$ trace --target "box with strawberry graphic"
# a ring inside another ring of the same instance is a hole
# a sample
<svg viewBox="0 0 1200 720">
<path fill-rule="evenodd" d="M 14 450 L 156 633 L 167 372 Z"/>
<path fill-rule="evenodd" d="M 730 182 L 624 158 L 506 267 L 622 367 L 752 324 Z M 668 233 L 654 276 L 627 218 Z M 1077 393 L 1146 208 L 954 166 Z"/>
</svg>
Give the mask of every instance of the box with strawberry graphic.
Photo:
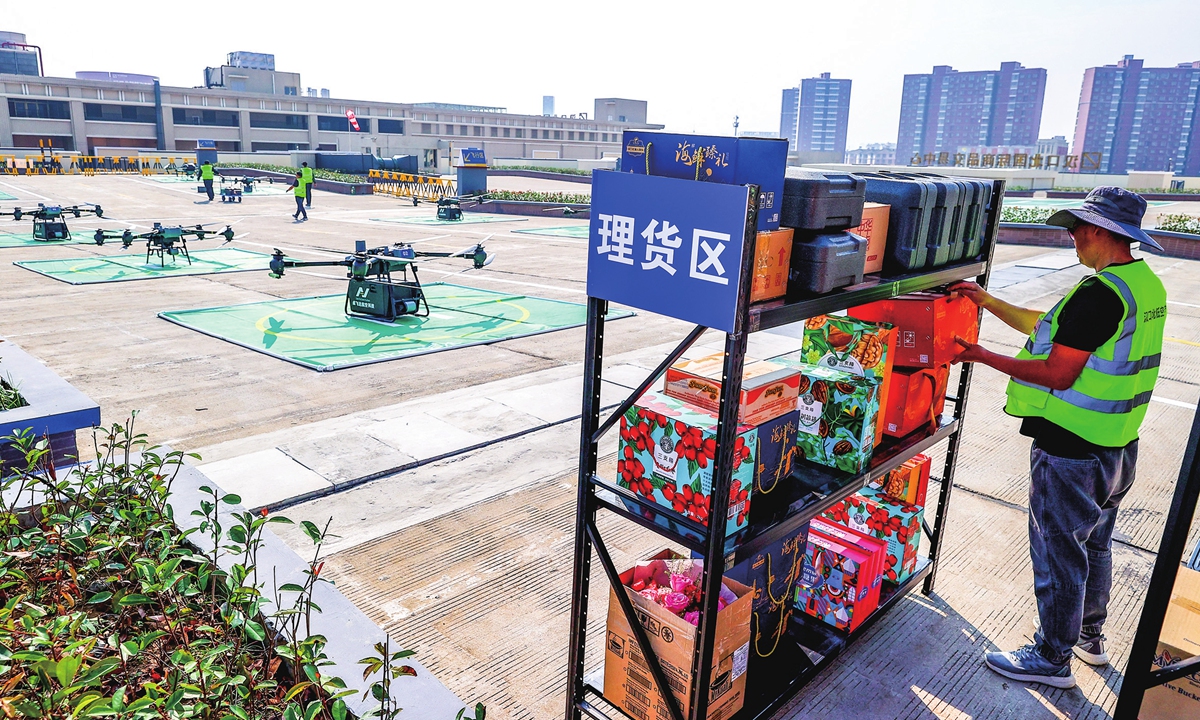
<svg viewBox="0 0 1200 720">
<path fill-rule="evenodd" d="M 889 543 L 883 576 L 885 580 L 895 583 L 900 583 L 907 579 L 916 569 L 924 508 L 884 496 L 879 489 L 868 487 L 826 512 L 824 517 L 855 530 L 875 536 Z"/>
<path fill-rule="evenodd" d="M 708 523 L 710 509 L 717 426 L 716 414 L 688 404 L 658 391 L 649 391 L 623 415 L 620 422 L 620 441 L 618 461 L 618 485 L 704 525 Z M 735 440 L 733 472 L 726 529 L 726 534 L 733 534 L 746 527 L 753 484 L 758 434 L 754 427 L 740 426 Z"/>
</svg>

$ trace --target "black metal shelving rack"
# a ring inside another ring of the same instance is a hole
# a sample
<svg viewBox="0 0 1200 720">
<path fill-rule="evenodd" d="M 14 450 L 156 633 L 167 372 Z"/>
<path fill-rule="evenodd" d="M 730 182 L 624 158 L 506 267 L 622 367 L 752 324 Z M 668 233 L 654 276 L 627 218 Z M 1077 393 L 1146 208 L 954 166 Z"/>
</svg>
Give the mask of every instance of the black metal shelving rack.
<svg viewBox="0 0 1200 720">
<path fill-rule="evenodd" d="M 597 475 L 598 443 L 620 418 L 707 329 L 698 325 L 612 414 L 602 421 L 600 395 L 607 300 L 589 296 L 585 357 L 568 676 L 567 720 L 618 720 L 626 715 L 603 700 L 602 688 L 592 686 L 584 676 L 591 561 L 594 552 L 613 588 L 620 585 L 617 569 L 595 522 L 599 511 L 611 512 L 705 557 L 701 583 L 706 603 L 701 610 L 691 672 L 690 719 L 707 718 L 719 586 L 724 571 L 829 509 L 921 451 L 948 439 L 934 526 L 922 525 L 929 540 L 928 556 L 920 559 L 918 570 L 899 586 L 887 586 L 877 611 L 852 633 L 845 633 L 797 613 L 772 664 L 773 677 L 752 677 L 743 708 L 733 718 L 737 720 L 768 718 L 918 584 L 928 596 L 934 588 L 972 375 L 971 364 L 963 364 L 956 394 L 947 397 L 954 411 L 937 426 L 896 441 L 889 439 L 876 449 L 868 469 L 860 473 L 846 473 L 803 461 L 791 477 L 788 512 L 781 519 L 725 537 L 733 451 L 743 367 L 749 334 L 865 303 L 934 288 L 972 278 L 987 286 L 1005 181 L 994 181 L 981 256 L 928 272 L 872 280 L 849 289 L 814 298 L 792 298 L 754 305 L 748 304 L 753 252 L 743 252 L 736 332 L 726 334 L 710 515 L 717 520 L 705 527 L 625 491 Z M 685 720 L 626 592 L 615 595 L 674 720 Z M 751 213 L 745 247 L 753 248 L 755 224 Z"/>
<path fill-rule="evenodd" d="M 1113 720 L 1137 720 L 1146 690 L 1200 672 L 1200 655 L 1156 670 L 1152 666 L 1167 611 L 1200 495 L 1200 410 L 1196 411 L 1176 487 L 1166 521 L 1139 622 L 1129 656 L 1119 697 L 1113 716 Z"/>
</svg>

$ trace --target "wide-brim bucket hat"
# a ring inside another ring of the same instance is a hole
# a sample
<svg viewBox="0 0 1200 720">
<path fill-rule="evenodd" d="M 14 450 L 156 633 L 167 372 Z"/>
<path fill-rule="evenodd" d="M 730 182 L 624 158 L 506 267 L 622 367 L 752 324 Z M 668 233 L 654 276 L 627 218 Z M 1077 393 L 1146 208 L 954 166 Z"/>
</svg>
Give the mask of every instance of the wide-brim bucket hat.
<svg viewBox="0 0 1200 720">
<path fill-rule="evenodd" d="M 1060 210 L 1046 220 L 1046 224 L 1071 229 L 1080 221 L 1103 228 L 1115 234 L 1143 244 L 1159 251 L 1164 250 L 1153 238 L 1141 229 L 1141 224 L 1147 205 L 1145 199 L 1138 194 L 1116 186 L 1100 186 L 1091 190 L 1085 198 L 1082 207 Z"/>
</svg>

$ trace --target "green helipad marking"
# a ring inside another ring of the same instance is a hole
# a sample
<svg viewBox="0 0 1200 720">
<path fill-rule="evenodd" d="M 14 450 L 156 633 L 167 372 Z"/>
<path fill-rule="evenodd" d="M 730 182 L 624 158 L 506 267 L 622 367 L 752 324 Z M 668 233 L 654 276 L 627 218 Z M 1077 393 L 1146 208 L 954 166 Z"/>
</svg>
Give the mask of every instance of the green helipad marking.
<svg viewBox="0 0 1200 720">
<path fill-rule="evenodd" d="M 28 261 L 20 261 L 13 264 L 54 279 L 74 285 L 78 285 L 140 280 L 174 276 L 215 274 L 256 270 L 267 271 L 270 255 L 236 248 L 215 248 L 190 251 L 192 264 L 178 255 L 172 263 L 169 259 L 163 267 L 159 265 L 157 256 L 152 256 L 150 264 L 146 264 L 145 254 Z"/>
<path fill-rule="evenodd" d="M 326 371 L 468 346 L 489 343 L 579 326 L 586 322 L 586 308 L 583 304 L 501 293 L 445 283 L 424 285 L 431 312 L 427 318 L 405 317 L 393 324 L 348 318 L 344 313 L 345 294 L 159 313 L 161 317 L 193 330 L 312 369 Z"/>
<path fill-rule="evenodd" d="M 1037 198 L 1011 197 L 1005 196 L 1004 201 L 1004 206 L 1009 207 L 1048 208 L 1053 209 L 1076 208 L 1083 206 L 1083 199 L 1065 198 Z M 1148 201 L 1147 206 L 1162 206 L 1174 204 L 1174 201 Z"/>
<path fill-rule="evenodd" d="M 3 191 L 0 191 L 0 200 L 15 200 L 16 197 Z"/>
<path fill-rule="evenodd" d="M 580 224 L 582 225 L 558 226 L 554 227 L 521 229 L 511 231 L 514 233 L 550 236 L 573 238 L 586 239 L 589 237 L 590 224 Z"/>
<path fill-rule="evenodd" d="M 25 233 L 18 233 L 6 231 L 0 231 L 0 248 L 29 247 L 33 246 L 41 247 L 82 244 L 93 243 L 89 235 L 75 235 L 69 240 L 38 240 L 32 237 L 32 229 L 26 229 Z"/>
<path fill-rule="evenodd" d="M 440 220 L 433 216 L 416 216 L 396 218 L 371 218 L 372 221 L 394 223 L 421 225 L 451 225 L 485 223 L 526 221 L 527 218 L 504 215 L 473 213 L 464 213 L 463 219 L 458 221 Z"/>
<path fill-rule="evenodd" d="M 143 176 L 153 181 L 163 183 L 199 183 L 196 179 L 180 175 L 148 175 L 150 176 Z"/>
</svg>

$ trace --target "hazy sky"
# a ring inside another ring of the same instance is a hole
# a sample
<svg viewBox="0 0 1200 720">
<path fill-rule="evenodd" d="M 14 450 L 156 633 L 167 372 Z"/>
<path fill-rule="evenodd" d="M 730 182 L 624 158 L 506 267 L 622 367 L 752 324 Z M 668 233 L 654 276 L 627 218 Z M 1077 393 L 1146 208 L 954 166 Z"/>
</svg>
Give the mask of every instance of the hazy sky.
<svg viewBox="0 0 1200 720">
<path fill-rule="evenodd" d="M 778 130 L 781 89 L 824 71 L 853 80 L 848 146 L 896 140 L 902 76 L 943 64 L 962 70 L 995 69 L 1007 59 L 1049 70 L 1041 136 L 1072 135 L 1083 70 L 1133 54 L 1155 67 L 1200 59 L 1200 0 L 857 0 L 713 3 L 653 2 L 468 2 L 227 2 L 73 2 L 0 0 L 0 29 L 27 33 L 29 42 L 43 46 L 47 74 L 72 77 L 78 69 L 159 75 L 164 85 L 201 85 L 203 67 L 222 64 L 228 50 L 275 53 L 277 69 L 300 72 L 303 85 L 330 88 L 336 98 L 409 102 L 434 101 L 503 106 L 514 112 L 541 113 L 541 95 L 555 95 L 557 113 L 592 112 L 594 97 L 617 96 L 649 100 L 649 119 L 676 131 L 731 134 L 734 115 L 740 116 L 742 130 Z"/>
</svg>

